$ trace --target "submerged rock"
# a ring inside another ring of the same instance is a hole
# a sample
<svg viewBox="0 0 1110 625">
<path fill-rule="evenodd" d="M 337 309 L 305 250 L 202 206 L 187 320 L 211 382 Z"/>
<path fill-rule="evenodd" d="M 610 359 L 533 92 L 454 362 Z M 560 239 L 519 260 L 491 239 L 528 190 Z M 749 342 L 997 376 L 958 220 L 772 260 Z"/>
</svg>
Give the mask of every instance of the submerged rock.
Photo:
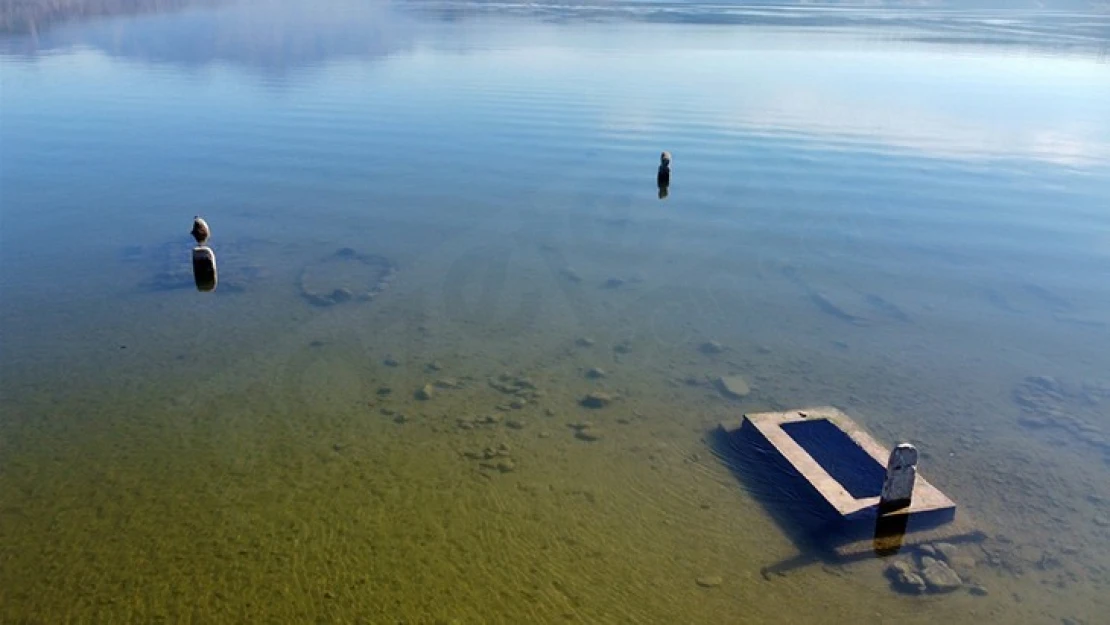
<svg viewBox="0 0 1110 625">
<path fill-rule="evenodd" d="M 699 586 L 705 588 L 715 588 L 720 586 L 723 584 L 723 580 L 722 576 L 712 575 L 700 576 L 695 579 L 695 583 Z"/>
<path fill-rule="evenodd" d="M 583 279 L 577 271 L 572 267 L 566 267 L 560 272 L 564 278 L 571 282 L 576 283 L 581 283 Z"/>
<path fill-rule="evenodd" d="M 894 588 L 900 592 L 911 594 L 920 594 L 926 591 L 927 585 L 924 580 L 914 569 L 911 563 L 905 560 L 896 560 L 889 565 L 885 570 L 885 574 L 891 581 Z"/>
<path fill-rule="evenodd" d="M 960 549 L 955 544 L 943 542 L 934 543 L 935 552 L 939 555 L 938 559 L 942 560 L 949 565 L 953 565 L 957 562 L 966 557 L 961 555 Z"/>
<path fill-rule="evenodd" d="M 618 288 L 624 285 L 626 281 L 624 279 L 616 277 L 612 277 L 607 279 L 603 285 L 606 288 L 613 289 Z"/>
<path fill-rule="evenodd" d="M 990 593 L 987 588 L 981 584 L 976 583 L 968 586 L 968 591 L 971 595 L 978 596 L 986 596 Z"/>
<path fill-rule="evenodd" d="M 920 575 L 925 582 L 930 592 L 944 593 L 953 591 L 963 586 L 963 581 L 955 571 L 942 561 L 927 556 L 922 558 Z"/>
<path fill-rule="evenodd" d="M 580 402 L 581 405 L 585 407 L 597 409 L 608 406 L 614 399 L 613 395 L 603 392 L 593 392 L 586 395 Z"/>
<path fill-rule="evenodd" d="M 723 394 L 730 397 L 737 398 L 743 398 L 750 394 L 750 388 L 744 377 L 736 375 L 718 377 L 717 384 Z"/>
<path fill-rule="evenodd" d="M 699 347 L 699 351 L 706 354 L 719 354 L 725 351 L 726 348 L 720 343 L 716 341 L 709 341 L 701 344 Z"/>
<path fill-rule="evenodd" d="M 525 376 L 515 376 L 505 373 L 497 377 L 489 379 L 489 385 L 493 388 L 505 394 L 514 396 L 518 400 L 525 403 L 530 399 L 535 399 L 541 395 L 534 381 Z"/>
<path fill-rule="evenodd" d="M 575 429 L 575 438 L 589 442 L 594 442 L 600 440 L 602 437 L 602 433 L 597 430 L 590 427 Z"/>
<path fill-rule="evenodd" d="M 607 373 L 601 368 L 594 367 L 587 370 L 585 374 L 586 377 L 592 379 L 598 379 L 606 377 Z"/>
<path fill-rule="evenodd" d="M 433 384 L 426 384 L 414 393 L 414 397 L 418 400 L 425 401 L 432 399 L 435 391 Z"/>
<path fill-rule="evenodd" d="M 492 460 L 494 459 L 479 464 L 482 468 L 495 470 L 501 473 L 508 473 L 514 471 L 516 467 L 515 461 L 511 458 L 507 457 L 503 457 Z"/>
</svg>

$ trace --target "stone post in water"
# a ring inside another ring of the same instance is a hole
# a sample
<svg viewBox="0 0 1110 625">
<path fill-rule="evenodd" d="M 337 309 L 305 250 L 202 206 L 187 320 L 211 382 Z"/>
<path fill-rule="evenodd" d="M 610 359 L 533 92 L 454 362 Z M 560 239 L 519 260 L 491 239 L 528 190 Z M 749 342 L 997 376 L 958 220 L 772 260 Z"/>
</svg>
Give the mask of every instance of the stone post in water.
<svg viewBox="0 0 1110 625">
<path fill-rule="evenodd" d="M 205 244 L 210 236 L 210 229 L 207 223 L 199 216 L 195 218 L 191 233 L 198 244 L 192 251 L 192 261 L 195 283 L 198 291 L 205 292 L 215 290 L 217 283 L 217 269 L 214 251 Z"/>
<path fill-rule="evenodd" d="M 903 443 L 896 446 L 892 451 L 888 461 L 886 477 L 880 495 L 879 514 L 910 507 L 916 476 L 916 465 L 918 458 L 918 452 L 912 444 Z"/>
<path fill-rule="evenodd" d="M 657 183 L 660 199 L 665 199 L 668 194 L 668 189 L 670 182 L 670 169 L 671 157 L 669 153 L 664 151 L 661 155 L 660 164 L 657 174 Z"/>
<path fill-rule="evenodd" d="M 205 244 L 210 236 L 210 229 L 206 221 L 199 216 L 196 216 L 190 233 L 195 239 L 198 245 L 205 245 Z"/>
</svg>

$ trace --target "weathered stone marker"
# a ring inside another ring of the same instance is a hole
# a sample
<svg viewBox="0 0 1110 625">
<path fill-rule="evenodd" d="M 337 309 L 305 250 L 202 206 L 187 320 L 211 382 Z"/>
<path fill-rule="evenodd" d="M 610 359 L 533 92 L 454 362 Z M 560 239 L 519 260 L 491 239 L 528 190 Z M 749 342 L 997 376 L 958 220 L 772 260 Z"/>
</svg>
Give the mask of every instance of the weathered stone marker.
<svg viewBox="0 0 1110 625">
<path fill-rule="evenodd" d="M 916 465 L 918 458 L 918 452 L 912 444 L 903 443 L 896 446 L 892 451 L 888 460 L 886 477 L 881 490 L 879 506 L 880 513 L 907 508 L 911 505 L 913 492 L 916 480 Z"/>
<path fill-rule="evenodd" d="M 657 184 L 659 191 L 659 198 L 662 199 L 666 198 L 668 194 L 668 189 L 670 182 L 670 169 L 671 157 L 669 152 L 662 152 L 661 157 L 661 162 L 657 174 Z"/>
<path fill-rule="evenodd" d="M 211 233 L 209 226 L 203 219 L 197 216 L 194 220 L 190 234 L 194 237 L 198 245 L 192 251 L 192 261 L 195 283 L 198 291 L 207 292 L 214 290 L 217 284 L 217 269 L 214 251 L 209 246 L 205 245 Z"/>
</svg>

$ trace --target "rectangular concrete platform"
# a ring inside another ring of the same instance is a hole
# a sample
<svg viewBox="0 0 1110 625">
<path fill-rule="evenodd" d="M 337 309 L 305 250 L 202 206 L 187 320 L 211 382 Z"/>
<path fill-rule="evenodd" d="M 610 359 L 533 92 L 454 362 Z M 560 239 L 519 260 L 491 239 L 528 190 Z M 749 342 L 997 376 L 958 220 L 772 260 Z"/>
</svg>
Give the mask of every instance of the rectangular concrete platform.
<svg viewBox="0 0 1110 625">
<path fill-rule="evenodd" d="M 784 412 L 771 412 L 743 415 L 742 421 L 720 424 L 730 434 L 748 423 L 760 435 L 806 480 L 838 515 L 845 520 L 875 520 L 878 516 L 879 493 L 885 473 L 889 452 L 843 412 L 833 407 L 818 407 Z M 955 517 L 956 504 L 919 474 L 916 478 L 911 506 L 882 515 L 928 516 L 940 523 Z"/>
<path fill-rule="evenodd" d="M 910 507 L 883 513 L 877 508 L 890 452 L 847 415 L 836 408 L 825 406 L 788 411 L 750 414 L 719 425 L 726 437 L 746 436 L 764 450 L 774 452 L 772 456 L 761 455 L 759 463 L 749 469 L 788 478 L 775 467 L 787 466 L 795 475 L 790 484 L 811 491 L 815 505 L 822 505 L 830 518 L 839 520 L 821 532 L 829 539 L 826 546 L 841 559 L 871 557 L 886 545 L 898 547 L 937 541 L 965 542 L 982 540 L 983 536 L 964 515 L 957 519 L 955 503 L 918 473 L 915 479 L 912 501 Z"/>
</svg>

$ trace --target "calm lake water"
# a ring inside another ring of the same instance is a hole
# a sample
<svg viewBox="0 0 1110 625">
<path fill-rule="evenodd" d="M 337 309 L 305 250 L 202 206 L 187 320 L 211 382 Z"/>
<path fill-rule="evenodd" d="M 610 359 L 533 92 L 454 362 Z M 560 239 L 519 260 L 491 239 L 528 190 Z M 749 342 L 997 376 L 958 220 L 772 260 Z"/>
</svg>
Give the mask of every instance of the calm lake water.
<svg viewBox="0 0 1110 625">
<path fill-rule="evenodd" d="M 1106 623 L 1110 598 L 1110 16 L 1072 13 L 755 9 L 693 3 L 611 3 L 600 6 L 403 2 L 245 3 L 54 25 L 0 39 L 0 623 Z M 921 472 L 959 504 L 959 519 L 983 534 L 948 560 L 965 583 L 952 593 L 915 596 L 896 589 L 883 571 L 898 557 L 916 563 L 924 553 L 909 546 L 895 558 L 836 559 L 796 530 L 813 511 L 777 488 L 777 476 L 735 470 L 715 453 L 715 424 L 744 412 L 837 405 L 886 444 L 909 440 L 921 449 Z M 193 215 L 207 218 L 221 271 L 216 293 L 197 293 L 187 269 Z M 393 280 L 373 300 L 320 304 L 337 287 L 360 293 L 381 282 L 388 264 Z M 661 150 L 673 153 L 673 184 L 661 200 L 654 176 Z M 752 392 L 727 398 L 713 380 L 742 374 Z M 614 398 L 600 410 L 579 403 L 597 390 Z"/>
</svg>

